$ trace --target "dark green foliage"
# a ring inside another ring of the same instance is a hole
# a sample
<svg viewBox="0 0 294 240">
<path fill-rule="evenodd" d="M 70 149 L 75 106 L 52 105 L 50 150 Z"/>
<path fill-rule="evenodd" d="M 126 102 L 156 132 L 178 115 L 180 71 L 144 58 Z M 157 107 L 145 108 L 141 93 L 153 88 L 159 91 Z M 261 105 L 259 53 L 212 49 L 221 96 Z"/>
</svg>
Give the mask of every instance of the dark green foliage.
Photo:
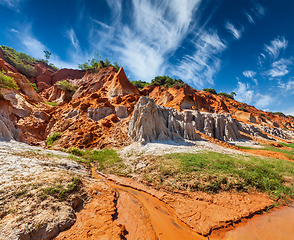
<svg viewBox="0 0 294 240">
<path fill-rule="evenodd" d="M 38 89 L 35 83 L 33 83 L 29 82 L 32 87 L 33 87 L 36 92 L 38 92 Z"/>
<path fill-rule="evenodd" d="M 120 65 L 116 62 L 115 61 L 112 65 L 111 63 L 107 58 L 103 61 L 99 53 L 97 52 L 95 52 L 95 57 L 91 60 L 89 60 L 83 64 L 78 64 L 78 68 L 79 68 L 82 70 L 84 70 L 92 72 L 98 73 L 101 68 L 109 67 L 111 66 L 115 68 L 115 69 L 117 73 L 120 68 Z"/>
<path fill-rule="evenodd" d="M 35 77 L 37 72 L 36 72 L 35 68 L 30 65 L 30 63 L 36 63 L 37 61 L 38 60 L 29 56 L 24 53 L 18 52 L 13 49 L 6 46 L 1 45 L 0 48 L 0 50 L 2 50 L 4 56 L 4 60 L 10 64 L 18 70 L 19 72 L 28 77 Z"/>
<path fill-rule="evenodd" d="M 242 106 L 238 107 L 238 109 L 245 112 L 249 112 L 244 104 Z"/>
<path fill-rule="evenodd" d="M 280 117 L 285 117 L 285 114 L 282 112 L 269 112 L 274 115 L 278 115 Z"/>
<path fill-rule="evenodd" d="M 19 88 L 17 84 L 14 79 L 14 78 L 4 75 L 1 71 L 0 73 L 0 88 L 7 88 L 19 90 Z"/>
<path fill-rule="evenodd" d="M 145 86 L 149 86 L 151 84 L 149 83 L 144 81 L 138 80 L 132 80 L 131 83 L 139 88 L 139 90 L 143 89 Z"/>
<path fill-rule="evenodd" d="M 263 117 L 265 117 L 265 113 L 259 112 L 259 116 L 260 115 Z"/>
<path fill-rule="evenodd" d="M 205 88 L 202 90 L 213 94 L 217 94 L 216 90 L 212 88 Z"/>
<path fill-rule="evenodd" d="M 223 93 L 225 92 L 221 92 L 217 94 L 220 96 L 223 96 L 227 98 L 232 99 L 234 100 L 234 96 L 237 94 L 235 92 L 231 92 L 231 94 Z"/>
<path fill-rule="evenodd" d="M 73 86 L 66 80 L 62 80 L 56 83 L 56 85 L 60 88 L 65 91 L 71 92 L 73 94 L 76 92 L 77 86 Z"/>
<path fill-rule="evenodd" d="M 173 87 L 181 87 L 185 85 L 185 83 L 180 79 L 173 78 L 175 79 L 173 79 L 168 76 L 158 76 L 151 80 L 151 84 L 154 85 L 158 85 L 168 87 L 168 88 Z"/>
<path fill-rule="evenodd" d="M 62 134 L 61 132 L 57 132 L 52 134 L 48 137 L 47 138 L 47 142 L 46 140 L 47 145 L 51 146 L 55 143 L 54 142 L 61 138 Z"/>
<path fill-rule="evenodd" d="M 48 51 L 47 50 L 43 51 L 45 55 L 46 60 L 49 60 L 51 55 L 52 54 Z"/>
</svg>

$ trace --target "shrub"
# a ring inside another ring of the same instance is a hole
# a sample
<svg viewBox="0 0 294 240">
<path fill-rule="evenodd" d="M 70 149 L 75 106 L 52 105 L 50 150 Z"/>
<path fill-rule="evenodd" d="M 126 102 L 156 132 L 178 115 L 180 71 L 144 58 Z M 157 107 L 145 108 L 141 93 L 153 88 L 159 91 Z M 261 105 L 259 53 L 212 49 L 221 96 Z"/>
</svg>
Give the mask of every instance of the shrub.
<svg viewBox="0 0 294 240">
<path fill-rule="evenodd" d="M 31 57 L 24 53 L 18 52 L 11 48 L 2 45 L 1 47 L 0 45 L 0 50 L 2 50 L 4 56 L 4 60 L 10 64 L 14 67 L 21 73 L 28 77 L 35 77 L 37 72 L 34 67 L 29 64 L 37 62 L 37 59 Z"/>
<path fill-rule="evenodd" d="M 0 73 L 0 88 L 7 88 L 19 90 L 19 88 L 17 84 L 14 79 L 14 78 L 4 75 L 1 71 Z"/>
<path fill-rule="evenodd" d="M 234 100 L 234 96 L 237 94 L 235 92 L 231 92 L 231 94 L 223 93 L 225 92 L 222 92 L 218 93 L 218 95 L 223 96 L 227 98 L 232 99 Z"/>
<path fill-rule="evenodd" d="M 56 83 L 56 85 L 60 88 L 65 91 L 71 92 L 73 95 L 76 91 L 76 87 L 78 86 L 75 86 L 75 87 L 70 84 L 67 80 L 62 80 Z"/>
<path fill-rule="evenodd" d="M 265 113 L 259 112 L 259 116 L 260 115 L 263 117 L 265 117 Z"/>
<path fill-rule="evenodd" d="M 212 88 L 205 88 L 202 90 L 213 94 L 217 94 L 216 90 Z"/>
<path fill-rule="evenodd" d="M 29 82 L 32 87 L 33 87 L 36 92 L 38 92 L 38 87 L 37 89 L 36 83 L 33 83 Z"/>
<path fill-rule="evenodd" d="M 89 61 L 82 64 L 78 64 L 78 68 L 79 68 L 82 70 L 84 70 L 92 72 L 98 73 L 101 68 L 109 67 L 111 66 L 115 68 L 115 69 L 117 73 L 121 66 L 116 62 L 115 61 L 112 65 L 111 63 L 107 58 L 103 61 L 99 53 L 97 52 L 95 52 L 95 57 L 91 60 L 87 60 Z"/>
<path fill-rule="evenodd" d="M 138 80 L 132 80 L 131 83 L 139 88 L 140 90 L 144 88 L 145 86 L 149 86 L 151 84 L 149 83 L 144 81 Z"/>
<path fill-rule="evenodd" d="M 240 110 L 245 112 L 249 112 L 244 104 L 238 108 Z"/>
<path fill-rule="evenodd" d="M 185 85 L 185 83 L 180 79 L 173 78 L 175 79 L 173 79 L 168 76 L 156 76 L 155 78 L 151 80 L 151 84 L 154 85 L 158 85 L 168 87 L 168 88 L 173 87 L 181 87 Z"/>
<path fill-rule="evenodd" d="M 57 133 L 53 133 L 48 137 L 47 138 L 47 142 L 46 140 L 47 145 L 51 146 L 55 143 L 54 142 L 61 138 L 62 134 L 61 132 L 55 132 Z"/>
</svg>

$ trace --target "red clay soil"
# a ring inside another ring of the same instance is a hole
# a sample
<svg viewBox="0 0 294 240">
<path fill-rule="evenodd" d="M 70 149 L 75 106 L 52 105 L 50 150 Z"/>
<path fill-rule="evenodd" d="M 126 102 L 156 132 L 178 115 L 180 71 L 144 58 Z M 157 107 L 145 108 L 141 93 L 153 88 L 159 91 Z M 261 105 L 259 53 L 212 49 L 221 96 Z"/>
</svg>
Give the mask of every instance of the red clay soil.
<svg viewBox="0 0 294 240">
<path fill-rule="evenodd" d="M 112 175 L 107 175 L 108 178 L 124 186 L 129 186 L 140 191 L 143 191 L 164 202 L 156 204 L 164 204 L 168 205 L 180 220 L 195 231 L 203 235 L 209 234 L 212 230 L 224 227 L 238 221 L 242 218 L 247 217 L 258 211 L 262 210 L 273 203 L 266 194 L 258 193 L 232 193 L 224 192 L 212 195 L 202 192 L 194 192 L 176 191 L 172 192 L 164 190 L 165 189 L 156 190 L 136 181 L 132 179 L 119 177 Z"/>
</svg>

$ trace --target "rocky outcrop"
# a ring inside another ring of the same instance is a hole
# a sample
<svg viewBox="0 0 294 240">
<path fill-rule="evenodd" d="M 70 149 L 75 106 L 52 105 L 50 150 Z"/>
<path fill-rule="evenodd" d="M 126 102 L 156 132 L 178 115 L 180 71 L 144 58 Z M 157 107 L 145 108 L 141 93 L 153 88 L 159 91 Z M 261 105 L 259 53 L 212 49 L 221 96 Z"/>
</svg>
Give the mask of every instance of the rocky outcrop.
<svg viewBox="0 0 294 240">
<path fill-rule="evenodd" d="M 70 80 L 80 79 L 85 75 L 85 71 L 81 70 L 68 69 L 64 68 L 56 72 L 52 75 L 52 84 L 54 84 L 58 82 L 59 81 L 67 79 L 67 80 L 71 79 Z"/>
<path fill-rule="evenodd" d="M 38 91 L 40 92 L 52 86 L 52 73 L 46 69 L 36 78 L 36 79 Z"/>
<path fill-rule="evenodd" d="M 252 113 L 241 111 L 236 111 L 234 114 L 234 116 L 241 120 L 246 121 L 253 122 L 251 123 L 256 123 L 256 119 L 252 114 Z"/>
<path fill-rule="evenodd" d="M 284 139 L 291 139 L 290 132 L 288 133 L 285 131 L 279 128 L 271 127 L 270 127 L 266 125 L 261 125 L 260 127 L 264 132 L 273 136 L 278 137 Z"/>
<path fill-rule="evenodd" d="M 19 73 L 14 73 L 9 71 L 5 74 L 7 75 L 14 78 L 15 82 L 17 83 L 20 88 L 21 91 L 27 96 L 33 99 L 37 102 L 43 101 L 39 95 L 35 90 L 30 84 L 29 80 L 23 75 Z"/>
<path fill-rule="evenodd" d="M 129 128 L 128 132 L 130 137 L 134 140 L 143 144 L 147 142 L 160 141 L 166 141 L 171 140 L 175 141 L 182 140 L 197 140 L 201 137 L 196 133 L 195 129 L 204 133 L 210 136 L 221 140 L 228 141 L 241 138 L 236 124 L 230 115 L 224 114 L 201 113 L 198 111 L 185 111 L 181 113 L 177 112 L 177 110 L 156 105 L 153 99 L 145 97 L 141 97 L 136 105 L 129 124 Z"/>
<path fill-rule="evenodd" d="M 108 95 L 109 97 L 124 96 L 130 94 L 140 94 L 138 88 L 131 83 L 126 76 L 124 71 L 122 67 L 121 67 L 114 77 L 114 78 L 111 82 L 111 83 L 108 87 Z"/>
<path fill-rule="evenodd" d="M 250 124 L 245 123 L 243 122 L 237 121 L 237 126 L 238 130 L 245 133 L 255 137 L 260 137 L 272 140 L 274 140 L 266 135 L 267 134 L 262 133 L 261 129 Z"/>
<path fill-rule="evenodd" d="M 113 110 L 111 108 L 107 107 L 102 107 L 100 108 L 96 108 L 98 109 L 92 108 L 88 108 L 87 112 L 87 116 L 92 119 L 92 120 L 97 121 L 106 117 L 107 116 L 108 116 L 113 113 Z"/>
</svg>

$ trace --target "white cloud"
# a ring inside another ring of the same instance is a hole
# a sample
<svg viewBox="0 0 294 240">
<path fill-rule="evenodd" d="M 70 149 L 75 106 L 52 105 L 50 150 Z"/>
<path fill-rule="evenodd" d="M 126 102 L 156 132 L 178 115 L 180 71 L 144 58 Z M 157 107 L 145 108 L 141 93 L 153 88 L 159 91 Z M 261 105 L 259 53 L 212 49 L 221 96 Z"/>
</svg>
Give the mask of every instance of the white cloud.
<svg viewBox="0 0 294 240">
<path fill-rule="evenodd" d="M 24 0 L 0 0 L 0 5 L 6 6 L 7 7 L 16 11 L 19 11 L 20 3 Z"/>
<path fill-rule="evenodd" d="M 239 30 L 231 23 L 228 20 L 225 25 L 225 28 L 229 30 L 234 37 L 238 40 L 241 38 L 243 29 Z"/>
<path fill-rule="evenodd" d="M 272 78 L 285 76 L 285 75 L 289 73 L 290 69 L 289 70 L 289 65 L 292 65 L 292 60 L 288 59 L 281 58 L 280 60 L 276 61 L 271 64 L 271 69 L 268 70 L 264 72 L 264 75 L 268 76 Z"/>
<path fill-rule="evenodd" d="M 258 18 L 260 18 L 264 16 L 267 10 L 266 7 L 263 6 L 258 3 L 254 2 L 253 1 L 254 8 L 252 8 L 252 10 Z"/>
<path fill-rule="evenodd" d="M 264 108 L 270 106 L 274 101 L 274 99 L 269 95 L 267 95 L 257 94 L 256 97 L 258 99 L 255 103 L 255 105 L 254 103 L 255 107 L 260 108 Z"/>
<path fill-rule="evenodd" d="M 257 85 L 258 85 L 258 83 L 257 79 L 254 78 L 254 77 L 256 74 L 256 72 L 249 70 L 245 70 L 247 71 L 243 71 L 242 73 L 245 77 L 250 78 L 251 78 L 253 82 Z"/>
<path fill-rule="evenodd" d="M 202 33 L 200 37 L 194 42 L 195 49 L 194 54 L 190 55 L 186 55 L 175 68 L 173 72 L 174 75 L 200 88 L 206 85 L 206 83 L 213 84 L 214 80 L 213 79 L 214 75 L 218 72 L 221 66 L 221 61 L 217 56 L 224 51 L 227 47 L 223 41 L 221 40 L 216 31 Z"/>
<path fill-rule="evenodd" d="M 102 55 L 112 53 L 116 61 L 120 62 L 126 69 L 132 72 L 133 77 L 144 80 L 150 80 L 157 75 L 165 72 L 169 65 L 166 59 L 173 55 L 182 43 L 186 36 L 194 31 L 199 30 L 199 28 L 193 28 L 196 26 L 195 13 L 202 0 L 186 0 L 182 1 L 176 0 L 167 0 L 157 1 L 145 0 L 139 1 L 133 0 L 130 2 L 132 9 L 128 15 L 129 21 L 122 21 L 122 1 L 107 0 L 109 6 L 112 11 L 112 21 L 101 29 L 101 23 L 93 19 L 94 23 L 100 26 L 96 28 L 94 24 L 89 37 L 94 49 L 94 45 Z"/>
<path fill-rule="evenodd" d="M 247 12 L 245 12 L 245 14 L 248 20 L 251 24 L 255 24 L 255 22 L 252 16 Z"/>
<path fill-rule="evenodd" d="M 243 75 L 248 78 L 253 78 L 256 74 L 256 72 L 248 70 L 244 71 L 243 70 Z"/>
<path fill-rule="evenodd" d="M 79 42 L 76 36 L 75 32 L 73 28 L 71 28 L 67 30 L 66 33 L 67 36 L 70 40 L 74 47 L 78 49 L 79 47 Z"/>
<path fill-rule="evenodd" d="M 244 102 L 248 104 L 250 104 L 252 102 L 253 94 L 254 96 L 254 91 L 249 89 L 251 85 L 243 83 L 239 81 L 238 80 L 238 85 L 236 89 L 233 91 L 236 93 L 236 97 L 235 98 L 237 101 Z"/>
<path fill-rule="evenodd" d="M 264 49 L 273 59 L 277 59 L 279 57 L 281 50 L 285 50 L 286 49 L 288 45 L 288 41 L 283 37 L 278 37 L 271 41 L 269 45 L 266 45 L 265 43 Z"/>
</svg>

